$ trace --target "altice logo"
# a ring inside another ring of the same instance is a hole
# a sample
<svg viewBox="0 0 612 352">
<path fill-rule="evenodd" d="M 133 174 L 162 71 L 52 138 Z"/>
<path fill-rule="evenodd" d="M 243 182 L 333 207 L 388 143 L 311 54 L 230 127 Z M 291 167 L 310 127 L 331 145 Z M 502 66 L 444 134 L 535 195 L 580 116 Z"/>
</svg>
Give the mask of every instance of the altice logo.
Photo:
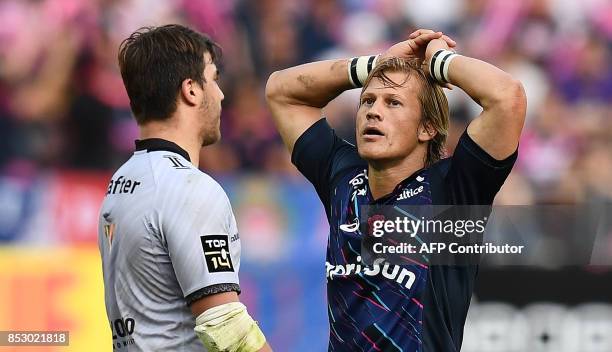
<svg viewBox="0 0 612 352">
<path fill-rule="evenodd" d="M 422 185 L 414 189 L 404 189 L 397 199 L 397 200 L 401 200 L 410 198 L 422 192 L 424 188 Z"/>
</svg>

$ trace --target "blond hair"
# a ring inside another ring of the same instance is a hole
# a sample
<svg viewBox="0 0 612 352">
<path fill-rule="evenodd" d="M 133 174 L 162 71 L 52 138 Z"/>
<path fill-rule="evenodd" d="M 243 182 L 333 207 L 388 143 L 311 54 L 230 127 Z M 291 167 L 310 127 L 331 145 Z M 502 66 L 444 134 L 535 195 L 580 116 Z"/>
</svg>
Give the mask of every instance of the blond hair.
<svg viewBox="0 0 612 352">
<path fill-rule="evenodd" d="M 428 147 L 424 165 L 429 166 L 443 157 L 445 153 L 444 147 L 448 133 L 449 125 L 449 110 L 447 98 L 441 88 L 422 68 L 419 60 L 415 59 L 407 59 L 392 57 L 378 63 L 368 77 L 363 87 L 362 94 L 374 78 L 380 79 L 385 86 L 394 87 L 403 87 L 413 73 L 421 87 L 418 97 L 421 107 L 421 124 L 434 129 L 437 133 L 428 143 Z M 404 81 L 399 83 L 392 80 L 388 77 L 388 73 L 392 73 L 397 72 L 405 73 L 406 77 Z"/>
</svg>

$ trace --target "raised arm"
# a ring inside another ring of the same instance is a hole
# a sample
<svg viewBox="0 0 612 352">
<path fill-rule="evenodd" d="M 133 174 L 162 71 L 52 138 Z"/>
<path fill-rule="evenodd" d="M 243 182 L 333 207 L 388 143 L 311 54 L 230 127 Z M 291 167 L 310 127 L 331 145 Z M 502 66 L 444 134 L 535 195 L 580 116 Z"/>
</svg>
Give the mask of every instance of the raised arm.
<svg viewBox="0 0 612 352">
<path fill-rule="evenodd" d="M 353 88 L 347 74 L 349 60 L 330 60 L 305 64 L 275 72 L 269 77 L 266 87 L 266 98 L 276 125 L 287 148 L 292 152 L 294 144 L 301 134 L 305 131 L 314 123 L 320 119 L 322 114 L 321 109 L 342 92 Z"/>
<path fill-rule="evenodd" d="M 514 153 L 517 148 L 525 118 L 526 108 L 526 99 L 522 84 L 509 74 L 494 66 L 481 60 L 459 55 L 453 58 L 447 68 L 447 77 L 449 82 L 465 91 L 471 98 L 483 108 L 482 113 L 468 125 L 468 134 L 478 145 L 494 158 L 499 160 L 504 159 Z M 441 49 L 449 49 L 446 43 L 441 40 L 433 40 L 428 43 L 425 63 L 430 69 L 432 57 Z"/>
<path fill-rule="evenodd" d="M 314 123 L 320 119 L 322 114 L 321 109 L 341 93 L 346 90 L 354 88 L 349 78 L 348 70 L 351 59 L 342 59 L 316 62 L 302 65 L 275 72 L 269 77 L 266 88 L 266 97 L 276 125 L 287 148 L 292 152 L 294 144 L 301 134 L 305 131 Z M 415 37 L 394 45 L 381 56 L 385 57 L 390 56 L 407 57 L 419 57 L 424 58 L 426 45 L 430 41 L 437 38 L 442 38 L 444 43 L 454 46 L 454 41 L 440 33 L 429 30 L 422 30 Z"/>
</svg>

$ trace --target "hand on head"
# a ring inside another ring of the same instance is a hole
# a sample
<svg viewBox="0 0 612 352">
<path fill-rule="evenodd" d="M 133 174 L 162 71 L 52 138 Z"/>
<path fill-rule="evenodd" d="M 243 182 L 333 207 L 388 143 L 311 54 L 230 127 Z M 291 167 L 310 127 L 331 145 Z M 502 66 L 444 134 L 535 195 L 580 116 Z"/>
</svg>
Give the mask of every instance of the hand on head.
<svg viewBox="0 0 612 352">
<path fill-rule="evenodd" d="M 415 58 L 421 61 L 424 66 L 427 64 L 435 52 L 440 49 L 453 50 L 456 46 L 456 42 L 442 32 L 434 32 L 433 30 L 425 29 L 418 29 L 409 35 L 409 38 L 390 47 L 387 51 L 380 55 L 378 62 L 390 57 L 397 57 L 409 59 Z M 450 85 L 446 83 L 445 87 L 451 89 Z"/>
</svg>

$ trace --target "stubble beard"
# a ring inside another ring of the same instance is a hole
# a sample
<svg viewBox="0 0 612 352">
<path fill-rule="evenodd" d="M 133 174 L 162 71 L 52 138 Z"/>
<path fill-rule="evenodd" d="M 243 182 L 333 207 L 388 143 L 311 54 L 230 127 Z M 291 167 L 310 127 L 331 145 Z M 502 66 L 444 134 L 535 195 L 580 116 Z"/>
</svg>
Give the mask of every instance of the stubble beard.
<svg viewBox="0 0 612 352">
<path fill-rule="evenodd" d="M 207 98 L 202 104 L 200 108 L 203 121 L 203 127 L 201 133 L 202 147 L 206 146 L 211 145 L 217 142 L 221 138 L 219 128 L 220 128 L 219 123 L 220 119 L 221 109 L 213 106 Z"/>
</svg>

